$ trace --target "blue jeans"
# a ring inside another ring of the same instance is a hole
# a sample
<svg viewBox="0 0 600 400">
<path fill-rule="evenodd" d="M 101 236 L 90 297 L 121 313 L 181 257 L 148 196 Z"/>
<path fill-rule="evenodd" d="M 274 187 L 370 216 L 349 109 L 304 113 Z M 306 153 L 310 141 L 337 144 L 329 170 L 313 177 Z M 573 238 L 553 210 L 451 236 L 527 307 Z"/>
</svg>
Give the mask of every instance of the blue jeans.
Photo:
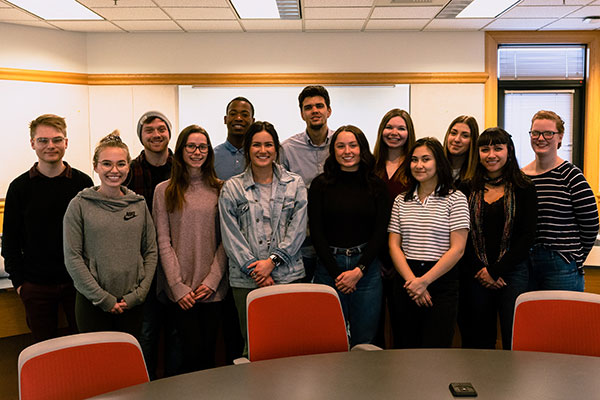
<svg viewBox="0 0 600 400">
<path fill-rule="evenodd" d="M 462 346 L 466 348 L 475 348 L 492 349 L 496 348 L 497 328 L 497 321 L 499 317 L 503 349 L 510 350 L 512 339 L 512 328 L 514 309 L 516 298 L 521 294 L 527 291 L 529 274 L 527 261 L 526 259 L 519 263 L 509 272 L 502 275 L 507 285 L 500 289 L 488 289 L 481 285 L 478 280 L 471 276 L 465 282 L 461 282 L 461 291 L 459 301 L 459 317 L 462 339 Z"/>
<path fill-rule="evenodd" d="M 316 266 L 318 258 L 315 250 L 313 246 L 311 238 L 307 236 L 301 248 L 302 258 L 306 276 L 302 280 L 302 282 L 309 283 L 313 282 Z"/>
<path fill-rule="evenodd" d="M 382 285 L 379 260 L 375 259 L 366 269 L 363 276 L 356 285 L 356 291 L 350 294 L 344 294 L 335 288 L 335 279 L 330 276 L 320 259 L 317 263 L 314 278 L 314 282 L 328 285 L 336 289 L 340 299 L 349 335 L 350 345 L 373 343 L 377 333 L 382 299 Z M 338 266 L 341 271 L 348 271 L 353 269 L 357 266 L 361 253 L 353 255 L 337 254 L 334 257 Z"/>
<path fill-rule="evenodd" d="M 538 244 L 531 249 L 529 258 L 530 266 L 530 290 L 555 290 L 584 291 L 584 278 L 583 271 L 578 270 L 577 265 L 575 261 L 567 262 L 556 252 L 548 248 Z"/>
</svg>

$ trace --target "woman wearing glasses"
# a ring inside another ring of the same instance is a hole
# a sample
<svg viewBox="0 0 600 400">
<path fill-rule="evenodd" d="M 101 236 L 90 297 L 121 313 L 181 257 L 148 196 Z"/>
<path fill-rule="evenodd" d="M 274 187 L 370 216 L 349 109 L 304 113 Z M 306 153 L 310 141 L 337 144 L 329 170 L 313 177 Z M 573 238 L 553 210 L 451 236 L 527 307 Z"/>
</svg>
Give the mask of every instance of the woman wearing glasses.
<svg viewBox="0 0 600 400">
<path fill-rule="evenodd" d="M 215 367 L 216 340 L 222 312 L 222 301 L 227 291 L 226 268 L 226 257 L 221 241 L 218 218 L 218 198 L 222 183 L 216 176 L 213 165 L 214 155 L 208 133 L 198 125 L 191 125 L 182 130 L 176 142 L 170 179 L 156 186 L 153 203 L 153 214 L 157 229 L 157 237 L 161 266 L 158 271 L 157 289 L 159 293 L 164 292 L 173 305 L 172 309 L 184 351 L 182 373 Z"/>
<path fill-rule="evenodd" d="M 299 282 L 305 275 L 300 249 L 305 237 L 306 231 L 307 194 L 302 180 L 299 175 L 287 171 L 277 163 L 279 155 L 280 144 L 277 133 L 273 125 L 267 122 L 257 121 L 250 126 L 244 137 L 243 147 L 246 160 L 246 168 L 244 172 L 229 179 L 223 186 L 219 200 L 219 212 L 225 250 L 229 258 L 229 279 L 238 312 L 242 334 L 246 339 L 246 296 L 255 288 L 269 286 L 275 284 Z M 247 355 L 247 343 L 243 354 Z"/>
<path fill-rule="evenodd" d="M 582 173 L 576 166 L 558 157 L 557 151 L 561 146 L 564 133 L 564 122 L 555 112 L 542 110 L 533 115 L 530 133 L 532 149 L 535 153 L 535 160 L 523 168 L 523 172 L 532 179 L 536 187 L 538 202 L 538 215 L 535 244 L 530 252 L 530 285 L 532 290 L 565 290 L 584 291 L 583 263 L 593 246 L 599 228 L 597 207 L 594 194 Z"/>
<path fill-rule="evenodd" d="M 94 169 L 101 181 L 100 186 L 84 189 L 71 201 L 65 214 L 63 227 L 65 264 L 77 290 L 75 309 L 77 325 L 80 332 L 107 331 L 113 330 L 126 332 L 138 337 L 142 321 L 142 305 L 149 290 L 157 263 L 157 254 L 154 224 L 143 197 L 126 188 L 123 184 L 128 174 L 131 159 L 128 149 L 115 131 L 102 139 L 96 147 L 93 157 Z"/>
</svg>

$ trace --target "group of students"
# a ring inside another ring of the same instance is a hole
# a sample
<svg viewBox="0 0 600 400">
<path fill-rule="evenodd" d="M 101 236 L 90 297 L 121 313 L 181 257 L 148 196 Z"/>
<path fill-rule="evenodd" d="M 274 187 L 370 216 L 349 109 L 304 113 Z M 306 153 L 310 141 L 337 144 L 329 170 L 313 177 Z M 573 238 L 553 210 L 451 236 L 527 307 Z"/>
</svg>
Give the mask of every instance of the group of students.
<svg viewBox="0 0 600 400">
<path fill-rule="evenodd" d="M 282 143 L 272 123 L 254 120 L 248 99 L 236 98 L 226 110 L 245 109 L 248 115 L 225 118 L 225 123 L 238 131 L 235 147 L 227 137 L 233 158 L 238 151 L 246 161 L 240 173 L 221 181 L 215 169 L 215 154 L 208 133 L 198 125 L 187 126 L 177 137 L 169 179 L 157 185 L 149 209 L 142 197 L 125 186 L 135 173 L 128 150 L 116 131 L 102 139 L 94 151 L 93 164 L 101 185 L 84 189 L 71 200 L 64 215 L 64 262 L 77 290 L 75 314 L 79 331 L 115 329 L 139 335 L 144 317 L 141 305 L 150 291 L 165 294 L 181 342 L 183 371 L 213 367 L 218 333 L 226 312 L 230 287 L 242 335 L 246 336 L 246 297 L 251 290 L 269 285 L 309 281 L 333 286 L 339 294 L 351 344 L 382 343 L 383 314 L 389 309 L 394 347 L 451 347 L 457 319 L 464 347 L 495 348 L 497 317 L 499 313 L 503 348 L 510 348 L 515 297 L 528 290 L 543 289 L 583 290 L 583 263 L 598 233 L 598 213 L 593 193 L 579 169 L 556 155 L 564 133 L 564 122 L 551 110 L 535 113 L 529 134 L 536 159 L 520 170 L 511 135 L 497 126 L 480 133 L 474 117 L 460 116 L 450 123 L 443 144 L 430 136 L 417 140 L 410 114 L 397 108 L 384 114 L 372 154 L 364 133 L 357 126 L 345 125 L 332 132 L 325 123 L 331 111 L 328 94 L 322 86 L 309 86 L 299 95 L 299 107 L 308 129 Z M 139 136 L 146 126 L 140 119 Z M 324 133 L 320 140 L 310 132 Z M 152 285 L 156 268 L 156 288 Z"/>
</svg>

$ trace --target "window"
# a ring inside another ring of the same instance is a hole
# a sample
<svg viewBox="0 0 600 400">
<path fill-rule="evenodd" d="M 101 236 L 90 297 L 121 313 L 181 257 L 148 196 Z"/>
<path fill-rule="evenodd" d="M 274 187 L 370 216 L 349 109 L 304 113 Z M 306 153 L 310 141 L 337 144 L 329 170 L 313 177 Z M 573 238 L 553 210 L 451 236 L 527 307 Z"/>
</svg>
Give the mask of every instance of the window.
<svg viewBox="0 0 600 400">
<path fill-rule="evenodd" d="M 519 163 L 521 167 L 531 162 L 536 157 L 531 149 L 528 133 L 531 125 L 531 118 L 539 110 L 553 110 L 565 121 L 565 134 L 558 156 L 572 162 L 581 168 L 583 164 L 583 146 L 584 96 L 586 64 L 586 47 L 581 45 L 566 46 L 546 45 L 517 46 L 507 45 L 498 48 L 498 123 L 513 136 Z"/>
</svg>

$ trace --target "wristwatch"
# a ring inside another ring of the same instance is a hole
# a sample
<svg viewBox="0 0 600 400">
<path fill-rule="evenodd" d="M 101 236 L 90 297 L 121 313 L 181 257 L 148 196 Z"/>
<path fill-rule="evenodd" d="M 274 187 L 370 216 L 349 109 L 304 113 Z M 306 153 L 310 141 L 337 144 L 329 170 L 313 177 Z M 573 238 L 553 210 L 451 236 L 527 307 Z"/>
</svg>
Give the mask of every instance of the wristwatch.
<svg viewBox="0 0 600 400">
<path fill-rule="evenodd" d="M 275 267 L 279 267 L 282 263 L 283 265 L 283 260 L 279 256 L 275 254 L 271 254 L 269 257 L 275 266 Z"/>
<path fill-rule="evenodd" d="M 364 272 L 364 271 L 366 268 L 366 266 L 362 264 L 359 264 L 355 267 L 359 268 L 359 269 L 363 274 Z"/>
</svg>

